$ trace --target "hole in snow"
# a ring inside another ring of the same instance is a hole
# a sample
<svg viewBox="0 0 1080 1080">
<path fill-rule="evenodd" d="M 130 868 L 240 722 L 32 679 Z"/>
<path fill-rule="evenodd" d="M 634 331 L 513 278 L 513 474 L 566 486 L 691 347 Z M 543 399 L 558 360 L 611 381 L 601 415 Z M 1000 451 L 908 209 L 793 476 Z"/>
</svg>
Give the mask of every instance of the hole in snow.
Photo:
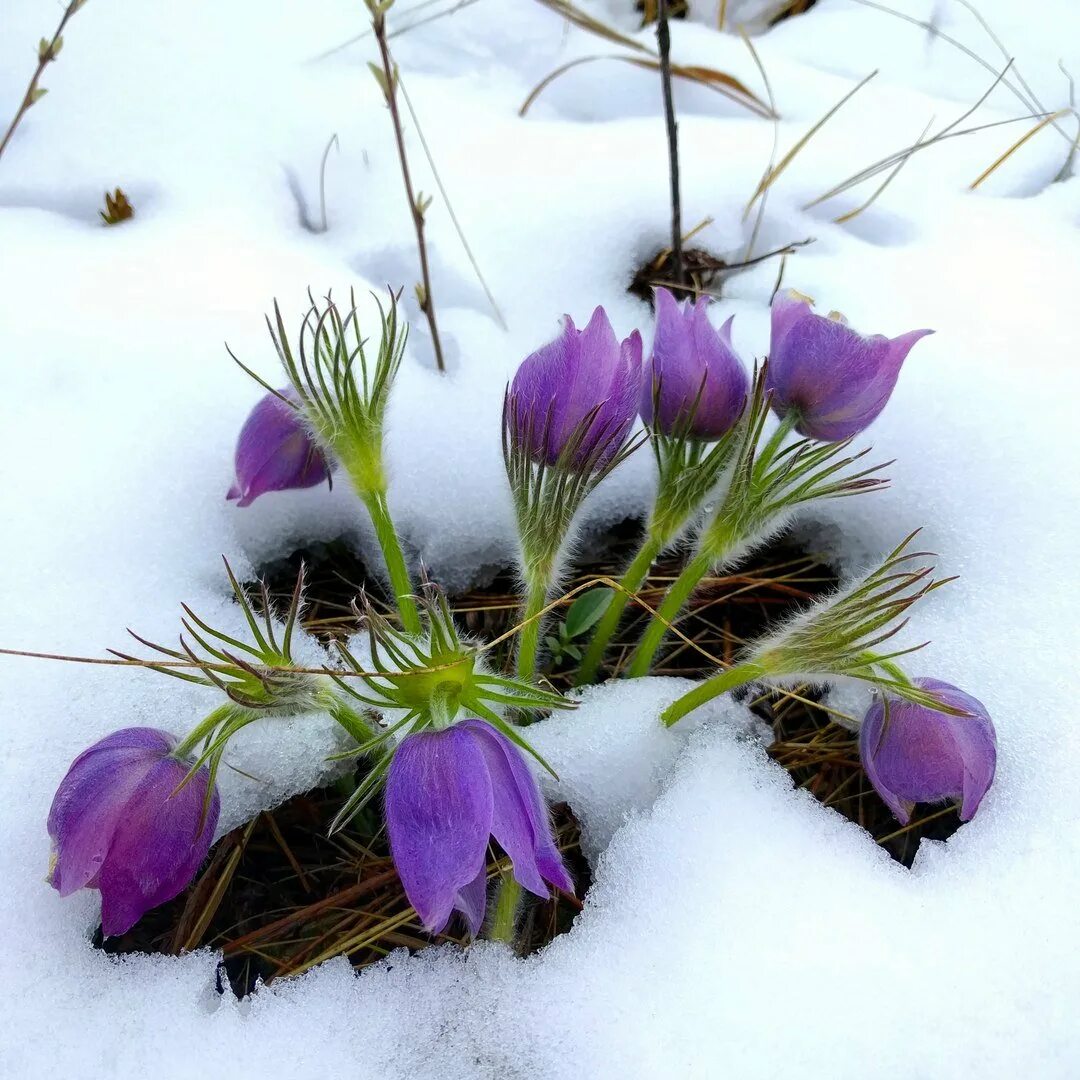
<svg viewBox="0 0 1080 1080">
<path fill-rule="evenodd" d="M 329 786 L 297 796 L 221 838 L 193 886 L 172 902 L 148 913 L 128 935 L 94 943 L 111 953 L 143 952 L 173 954 L 203 946 L 222 950 L 217 989 L 245 996 L 260 983 L 297 973 L 332 956 L 345 954 L 358 969 L 377 961 L 396 948 L 420 949 L 434 942 L 416 921 L 390 860 L 379 805 L 374 802 L 343 831 L 328 839 L 327 827 L 362 775 L 361 769 Z M 816 689 L 803 687 L 792 693 L 748 693 L 749 706 L 775 733 L 769 756 L 792 775 L 792 781 L 867 830 L 897 860 L 910 866 L 921 838 L 945 839 L 960 825 L 956 810 L 919 806 L 909 827 L 901 828 L 872 789 L 860 766 L 855 735 L 834 721 Z M 679 626 L 702 651 L 728 661 L 749 641 L 837 585 L 827 557 L 787 538 L 766 546 L 739 568 L 704 579 Z M 359 627 L 349 605 L 363 586 L 374 603 L 383 593 L 378 581 L 368 579 L 361 561 L 342 543 L 296 554 L 265 571 L 273 603 L 285 610 L 302 559 L 309 570 L 305 627 L 324 639 L 353 635 Z M 523 915 L 522 952 L 534 952 L 570 927 L 592 879 L 581 849 L 579 826 L 569 808 L 553 810 L 559 843 L 578 887 L 578 899 L 558 894 L 546 903 L 533 901 Z M 462 631 L 491 641 L 514 625 L 516 576 L 508 569 L 488 584 L 452 600 Z M 592 551 L 567 589 L 601 574 L 617 577 L 636 546 L 641 524 L 630 519 L 592 541 Z M 699 678 L 715 670 L 708 660 L 685 642 L 676 642 L 660 660 L 654 673 Z M 632 607 L 611 651 L 604 678 L 618 675 L 645 623 L 644 610 Z M 678 555 L 660 560 L 642 589 L 642 599 L 654 607 L 681 564 Z M 563 690 L 571 688 L 576 661 L 566 654 L 545 672 L 551 683 Z M 435 941 L 464 944 L 463 927 L 455 920 Z M 493 852 L 488 873 L 495 874 L 499 852 Z"/>
</svg>

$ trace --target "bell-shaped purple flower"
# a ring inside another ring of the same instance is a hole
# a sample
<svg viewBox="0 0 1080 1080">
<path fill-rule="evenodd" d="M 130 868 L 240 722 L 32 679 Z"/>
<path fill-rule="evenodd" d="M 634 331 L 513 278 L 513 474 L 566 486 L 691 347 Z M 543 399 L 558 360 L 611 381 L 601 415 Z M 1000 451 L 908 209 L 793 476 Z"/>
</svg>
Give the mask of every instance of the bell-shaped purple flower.
<svg viewBox="0 0 1080 1080">
<path fill-rule="evenodd" d="M 712 325 L 707 315 L 708 297 L 703 297 L 691 306 L 690 300 L 679 303 L 668 289 L 658 288 L 655 293 L 656 325 L 652 354 L 644 374 L 641 402 L 642 419 L 665 435 L 687 437 L 706 441 L 719 439 L 731 429 L 740 414 L 748 392 L 748 378 L 731 342 L 732 315 L 718 332 Z"/>
<path fill-rule="evenodd" d="M 550 466 L 560 463 L 577 472 L 596 472 L 608 465 L 621 449 L 637 416 L 641 382 L 642 342 L 636 330 L 620 344 L 603 308 L 597 307 L 585 329 L 579 331 L 567 315 L 561 335 L 525 359 L 519 367 L 512 382 L 507 409 L 508 434 L 513 447 L 527 453 L 533 460 Z"/>
<path fill-rule="evenodd" d="M 267 393 L 255 406 L 242 427 L 235 451 L 236 481 L 225 496 L 229 501 L 236 500 L 239 507 L 249 506 L 256 498 L 268 492 L 313 487 L 329 479 L 330 470 L 326 457 L 310 436 L 299 411 L 291 407 L 274 394 Z M 288 386 L 277 393 L 295 402 L 298 398 L 294 390 Z"/>
<path fill-rule="evenodd" d="M 904 700 L 889 699 L 887 711 L 884 702 L 875 702 L 869 709 L 860 728 L 859 747 L 862 764 L 871 783 L 901 824 L 908 824 L 914 803 L 954 800 L 960 804 L 960 820 L 970 821 L 994 778 L 996 763 L 996 731 L 982 702 L 947 682 L 930 678 L 914 680 L 917 686 L 932 693 L 948 706 L 963 710 L 966 715 L 952 715 Z"/>
<path fill-rule="evenodd" d="M 776 295 L 772 305 L 772 328 L 766 389 L 772 393 L 772 407 L 782 417 L 793 410 L 798 418 L 794 426 L 800 434 L 828 442 L 844 440 L 864 430 L 882 412 L 896 384 L 902 364 L 915 343 L 933 330 L 916 330 L 890 340 L 882 335 L 863 336 L 848 326 L 843 318 L 835 313 L 827 318 L 814 313 L 808 300 L 790 289 Z"/>
<path fill-rule="evenodd" d="M 455 908 L 461 912 L 474 937 L 483 923 L 486 904 L 486 857 L 491 837 L 495 839 L 512 861 L 514 878 L 526 890 L 547 899 L 549 884 L 568 893 L 574 888 L 556 846 L 546 808 L 532 772 L 517 747 L 491 725 L 476 719 L 468 719 L 442 730 L 415 733 L 404 739 L 394 754 L 386 782 L 386 818 L 392 856 L 407 895 L 429 933 L 442 931 Z"/>
<path fill-rule="evenodd" d="M 48 831 L 55 847 L 50 882 L 63 897 L 85 887 L 100 890 L 102 899 L 102 932 L 107 936 L 125 933 L 147 911 L 173 898 L 189 884 L 209 850 L 219 814 L 219 797 L 215 787 L 206 803 L 210 772 L 204 767 L 179 791 L 189 766 L 170 755 L 177 742 L 168 733 L 150 728 L 128 728 L 112 733 L 77 756 L 55 793 L 48 819 Z"/>
</svg>

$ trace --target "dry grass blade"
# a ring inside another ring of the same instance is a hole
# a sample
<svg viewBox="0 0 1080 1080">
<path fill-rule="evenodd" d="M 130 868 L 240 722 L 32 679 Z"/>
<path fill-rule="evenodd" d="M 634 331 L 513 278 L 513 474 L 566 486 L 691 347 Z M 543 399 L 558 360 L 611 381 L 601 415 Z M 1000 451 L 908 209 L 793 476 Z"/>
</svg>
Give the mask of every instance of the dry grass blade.
<svg viewBox="0 0 1080 1080">
<path fill-rule="evenodd" d="M 672 62 L 671 73 L 675 77 L 697 83 L 743 106 L 761 117 L 770 119 L 775 118 L 772 110 L 738 80 L 732 76 L 718 70 L 698 65 L 683 65 Z M 546 76 L 533 88 L 519 108 L 519 116 L 524 116 L 545 89 L 564 74 L 578 66 L 603 60 L 614 60 L 630 64 L 657 73 L 660 69 L 659 59 L 617 54 L 595 54 L 576 58 L 560 66 Z"/>
<path fill-rule="evenodd" d="M 870 207 L 884 192 L 898 175 L 913 155 L 909 154 L 903 157 L 888 174 L 885 179 L 872 193 L 865 201 L 856 207 L 834 218 L 834 224 L 842 224 L 852 220 Z M 913 152 L 918 149 L 923 142 L 933 123 L 933 118 L 925 127 L 915 144 Z"/>
<path fill-rule="evenodd" d="M 1040 131 L 1056 120 L 1068 115 L 1072 110 L 1063 109 L 1042 119 L 1019 139 L 1015 142 L 970 184 L 969 190 L 975 190 L 1007 160 L 1014 153 Z"/>
<path fill-rule="evenodd" d="M 844 105 L 861 89 L 879 73 L 876 68 L 850 90 L 809 129 L 762 179 L 744 210 L 743 219 L 747 217 L 757 199 L 763 195 L 813 137 L 836 113 Z"/>
<path fill-rule="evenodd" d="M 652 50 L 633 38 L 608 25 L 577 7 L 568 0 L 537 0 L 544 6 L 561 16 L 574 25 L 606 40 L 640 52 L 652 55 Z"/>
</svg>

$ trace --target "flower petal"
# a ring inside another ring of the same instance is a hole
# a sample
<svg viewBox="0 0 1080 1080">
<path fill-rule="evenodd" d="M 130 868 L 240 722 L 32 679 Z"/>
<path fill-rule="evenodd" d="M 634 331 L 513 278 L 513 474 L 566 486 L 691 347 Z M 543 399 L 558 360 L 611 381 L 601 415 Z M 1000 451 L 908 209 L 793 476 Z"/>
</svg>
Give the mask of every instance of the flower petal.
<svg viewBox="0 0 1080 1080">
<path fill-rule="evenodd" d="M 386 820 L 392 855 L 407 896 L 429 932 L 436 933 L 444 929 L 464 887 L 473 885 L 484 867 L 492 817 L 492 787 L 483 755 L 471 734 L 458 725 L 439 732 L 423 732 L 407 736 L 395 751 L 386 783 Z"/>
<path fill-rule="evenodd" d="M 126 932 L 145 912 L 173 898 L 188 885 L 208 851 L 216 828 L 219 804 L 215 788 L 205 820 L 203 812 L 209 774 L 205 768 L 177 792 L 189 769 L 184 763 L 168 756 L 156 763 L 134 791 L 119 822 L 97 882 L 102 894 L 102 930 L 106 937 Z"/>
<path fill-rule="evenodd" d="M 536 779 L 519 749 L 497 730 L 483 721 L 469 719 L 458 725 L 473 733 L 485 756 L 493 790 L 493 811 L 492 834 L 512 860 L 514 877 L 522 887 L 543 898 L 550 896 L 544 881 L 573 894 L 573 884 L 557 849 L 551 828 L 549 813 L 541 795 Z"/>
<path fill-rule="evenodd" d="M 481 869 L 472 882 L 460 888 L 454 907 L 462 914 L 471 936 L 476 937 L 483 925 L 487 906 L 487 876 L 486 866 Z"/>
<path fill-rule="evenodd" d="M 166 733 L 147 728 L 130 728 L 113 733 L 81 753 L 72 764 L 57 790 L 49 812 L 47 827 L 56 849 L 56 859 L 49 880 L 62 896 L 67 896 L 94 881 L 108 852 L 115 831 L 126 811 L 128 800 L 157 761 L 172 748 L 172 740 Z"/>
</svg>

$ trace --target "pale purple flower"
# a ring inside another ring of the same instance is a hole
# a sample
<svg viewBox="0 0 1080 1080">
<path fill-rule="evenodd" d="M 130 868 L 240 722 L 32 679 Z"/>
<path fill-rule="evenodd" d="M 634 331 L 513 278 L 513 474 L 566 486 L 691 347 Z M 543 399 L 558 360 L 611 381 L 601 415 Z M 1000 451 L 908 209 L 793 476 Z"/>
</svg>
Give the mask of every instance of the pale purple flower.
<svg viewBox="0 0 1080 1080">
<path fill-rule="evenodd" d="M 579 331 L 567 314 L 561 335 L 526 358 L 519 367 L 512 382 L 506 411 L 510 445 L 527 453 L 533 460 L 549 465 L 563 464 L 576 471 L 596 472 L 608 465 L 622 447 L 637 416 L 640 395 L 642 348 L 640 335 L 636 330 L 620 344 L 602 307 L 597 307 L 585 329 Z"/>
<path fill-rule="evenodd" d="M 933 330 L 916 330 L 890 340 L 882 335 L 863 336 L 851 328 L 839 314 L 823 317 L 814 313 L 808 300 L 790 289 L 776 295 L 772 305 L 772 326 L 766 390 L 771 391 L 773 409 L 782 417 L 792 410 L 797 416 L 795 427 L 800 434 L 824 441 L 840 441 L 861 432 L 880 414 L 891 396 L 904 360 L 915 343 Z"/>
<path fill-rule="evenodd" d="M 860 728 L 859 749 L 863 765 L 870 782 L 901 824 L 908 824 L 915 803 L 954 800 L 960 804 L 960 820 L 970 821 L 993 780 L 996 766 L 996 736 L 994 726 L 983 704 L 957 687 L 935 678 L 915 679 L 916 685 L 932 693 L 948 706 L 963 710 L 967 715 L 950 715 L 911 702 L 895 699 L 875 702 L 869 709 Z"/>
<path fill-rule="evenodd" d="M 49 881 L 63 897 L 83 888 L 99 889 L 102 900 L 102 929 L 105 936 L 123 934 L 147 911 L 171 899 L 189 884 L 209 850 L 219 814 L 219 797 L 215 787 L 206 805 L 209 771 L 202 767 L 182 789 L 177 789 L 189 771 L 188 765 L 170 755 L 177 742 L 166 732 L 149 728 L 128 728 L 112 733 L 76 757 L 54 795 L 47 825 L 55 853 Z"/>
<path fill-rule="evenodd" d="M 748 378 L 731 342 L 732 315 L 718 331 L 712 326 L 707 313 L 709 297 L 701 297 L 693 306 L 689 300 L 679 303 L 666 288 L 655 290 L 656 324 L 652 355 L 645 369 L 641 401 L 641 414 L 644 421 L 666 435 L 680 435 L 701 440 L 718 440 L 731 429 L 738 417 L 747 396 Z"/>
<path fill-rule="evenodd" d="M 298 409 L 292 408 L 274 394 L 268 392 L 257 403 L 242 427 L 235 450 L 235 467 L 236 481 L 227 494 L 228 501 L 237 500 L 238 507 L 247 507 L 259 496 L 268 492 L 313 487 L 329 479 L 330 471 L 326 457 L 311 438 Z M 277 392 L 295 403 L 298 399 L 294 389 L 288 387 Z"/>
<path fill-rule="evenodd" d="M 514 877 L 525 890 L 545 899 L 549 896 L 548 884 L 568 893 L 574 889 L 553 837 L 548 812 L 530 768 L 515 745 L 491 725 L 476 719 L 468 719 L 442 730 L 415 733 L 405 738 L 395 752 L 386 782 L 386 818 L 392 856 L 407 896 L 429 932 L 438 933 L 445 927 L 454 909 L 460 911 L 474 937 L 483 923 L 486 904 L 486 857 L 492 837 L 512 860 Z"/>
</svg>

